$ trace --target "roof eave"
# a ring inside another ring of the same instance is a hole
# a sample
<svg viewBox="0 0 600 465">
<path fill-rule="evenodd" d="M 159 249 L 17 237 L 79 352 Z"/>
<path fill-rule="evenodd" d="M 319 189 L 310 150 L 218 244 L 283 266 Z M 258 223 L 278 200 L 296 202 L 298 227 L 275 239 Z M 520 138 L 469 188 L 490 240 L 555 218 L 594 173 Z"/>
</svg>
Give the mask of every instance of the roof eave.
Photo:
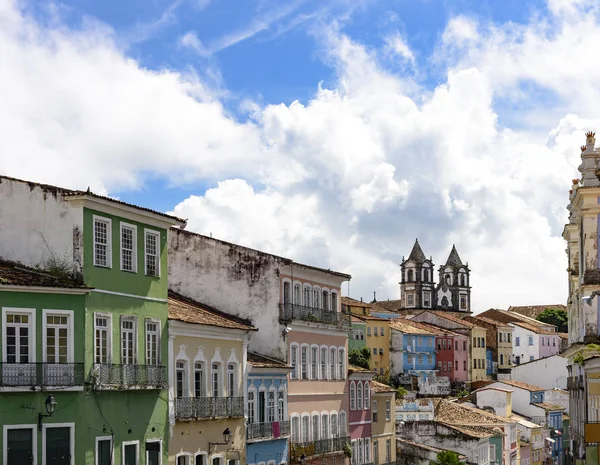
<svg viewBox="0 0 600 465">
<path fill-rule="evenodd" d="M 0 285 L 0 291 L 11 292 L 45 293 L 56 294 L 83 295 L 87 294 L 91 292 L 93 288 L 80 288 L 58 287 L 32 286 L 16 285 L 12 285 Z"/>
</svg>

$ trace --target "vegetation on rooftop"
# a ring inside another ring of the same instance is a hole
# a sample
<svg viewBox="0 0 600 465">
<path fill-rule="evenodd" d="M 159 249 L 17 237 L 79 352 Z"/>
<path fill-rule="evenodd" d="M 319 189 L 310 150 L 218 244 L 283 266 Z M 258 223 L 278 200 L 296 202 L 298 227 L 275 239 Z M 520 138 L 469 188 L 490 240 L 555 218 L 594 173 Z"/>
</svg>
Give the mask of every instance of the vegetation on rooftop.
<svg viewBox="0 0 600 465">
<path fill-rule="evenodd" d="M 457 453 L 453 451 L 442 451 L 437 454 L 435 461 L 431 461 L 429 465 L 466 465 L 466 462 L 461 462 Z"/>
<path fill-rule="evenodd" d="M 365 347 L 361 349 L 354 349 L 350 351 L 349 356 L 349 364 L 369 370 L 370 366 L 371 353 L 370 349 Z"/>
</svg>

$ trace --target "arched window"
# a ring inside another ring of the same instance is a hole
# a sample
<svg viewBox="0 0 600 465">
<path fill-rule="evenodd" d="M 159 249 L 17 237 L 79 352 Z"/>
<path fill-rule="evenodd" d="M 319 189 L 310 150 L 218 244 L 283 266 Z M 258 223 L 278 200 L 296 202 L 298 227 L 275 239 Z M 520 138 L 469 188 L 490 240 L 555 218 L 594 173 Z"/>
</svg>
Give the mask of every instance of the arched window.
<svg viewBox="0 0 600 465">
<path fill-rule="evenodd" d="M 451 285 L 452 283 L 451 275 L 447 273 L 445 276 L 445 281 L 447 285 Z"/>
<path fill-rule="evenodd" d="M 320 433 L 319 426 L 319 415 L 315 413 L 312 417 L 312 440 L 314 441 L 318 441 L 319 439 L 319 431 Z"/>
<path fill-rule="evenodd" d="M 370 387 L 368 382 L 365 382 L 364 385 L 364 409 L 370 409 Z"/>
<path fill-rule="evenodd" d="M 340 411 L 342 412 L 339 412 L 339 437 L 343 437 L 346 435 L 347 429 L 346 413 L 344 411 Z"/>
<path fill-rule="evenodd" d="M 312 306 L 315 308 L 321 308 L 320 303 L 320 290 L 318 289 L 313 289 L 313 302 Z"/>
<path fill-rule="evenodd" d="M 362 383 L 360 382 L 358 382 L 357 391 L 357 408 L 358 410 L 362 410 L 363 408 L 363 390 Z"/>
<path fill-rule="evenodd" d="M 237 376 L 237 363 L 227 363 L 227 390 L 226 392 L 228 397 L 236 397 L 238 388 L 236 380 Z"/>
<path fill-rule="evenodd" d="M 328 291 L 324 290 L 322 292 L 322 309 L 328 311 L 329 309 L 329 303 L 330 303 L 329 299 L 329 295 Z"/>
<path fill-rule="evenodd" d="M 332 413 L 330 416 L 331 436 L 333 438 L 339 437 L 338 422 L 338 417 L 336 413 Z"/>
<path fill-rule="evenodd" d="M 352 410 L 352 411 L 356 410 L 356 384 L 353 380 L 350 384 L 350 410 Z"/>
<path fill-rule="evenodd" d="M 413 271 L 412 269 L 408 269 L 407 274 L 407 281 L 409 282 L 413 282 L 414 280 L 414 276 Z"/>
<path fill-rule="evenodd" d="M 300 441 L 300 420 L 298 416 L 293 416 L 291 419 L 291 430 L 292 442 L 295 443 L 299 443 Z"/>
<path fill-rule="evenodd" d="M 281 384 L 278 391 L 278 406 L 277 410 L 278 412 L 277 417 L 279 422 L 286 420 L 286 394 L 285 385 Z"/>
<path fill-rule="evenodd" d="M 187 363 L 179 359 L 176 363 L 176 397 L 180 398 L 188 396 L 187 369 Z"/>
<path fill-rule="evenodd" d="M 249 424 L 257 423 L 256 422 L 256 389 L 254 385 L 248 389 L 248 402 L 247 406 L 248 412 L 248 420 Z"/>
<path fill-rule="evenodd" d="M 308 443 L 309 441 L 309 418 L 308 413 L 307 415 L 302 417 L 302 442 L 304 443 Z"/>
<path fill-rule="evenodd" d="M 345 371 L 345 350 L 344 348 L 340 348 L 338 354 L 339 375 L 338 378 L 342 380 L 345 379 L 346 372 Z"/>
<path fill-rule="evenodd" d="M 205 362 L 196 361 L 194 365 L 194 393 L 195 397 L 206 397 L 205 380 Z"/>
<path fill-rule="evenodd" d="M 428 282 L 430 281 L 429 276 L 429 271 L 427 268 L 423 268 L 422 273 L 422 278 L 423 282 Z"/>
<path fill-rule="evenodd" d="M 276 421 L 276 398 L 277 392 L 273 384 L 271 386 L 268 393 L 267 402 L 267 422 L 271 423 Z"/>
<path fill-rule="evenodd" d="M 321 439 L 329 439 L 329 419 L 327 414 L 322 414 L 321 419 Z"/>
<path fill-rule="evenodd" d="M 305 286 L 303 290 L 303 305 L 306 307 L 310 307 L 311 305 L 311 290 L 310 286 Z"/>
<path fill-rule="evenodd" d="M 212 366 L 211 381 L 211 391 L 212 397 L 221 397 L 222 395 L 221 369 L 221 363 L 217 362 L 214 362 L 210 365 Z"/>
<path fill-rule="evenodd" d="M 330 352 L 330 379 L 336 379 L 336 349 L 331 347 Z"/>
</svg>

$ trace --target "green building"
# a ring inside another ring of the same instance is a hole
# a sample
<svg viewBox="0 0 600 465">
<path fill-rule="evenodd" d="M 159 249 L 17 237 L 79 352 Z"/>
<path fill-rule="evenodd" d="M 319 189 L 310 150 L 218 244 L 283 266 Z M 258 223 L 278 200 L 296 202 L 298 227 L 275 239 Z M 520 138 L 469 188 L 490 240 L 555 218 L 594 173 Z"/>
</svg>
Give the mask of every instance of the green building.
<svg viewBox="0 0 600 465">
<path fill-rule="evenodd" d="M 350 336 L 348 340 L 348 351 L 351 352 L 352 350 L 359 349 L 366 347 L 366 322 L 355 317 L 351 317 L 351 331 Z"/>
<path fill-rule="evenodd" d="M 168 463 L 169 414 L 168 409 L 168 309 L 167 230 L 172 225 L 184 226 L 185 222 L 170 216 L 83 191 L 73 191 L 0 177 L 0 200 L 10 216 L 10 205 L 16 205 L 26 213 L 22 222 L 15 214 L 11 219 L 17 232 L 0 245 L 0 258 L 5 259 L 0 276 L 1 339 L 0 420 L 3 430 L 0 444 L 4 455 L 2 462 L 7 465 L 45 464 L 50 465 L 155 465 Z M 36 238 L 41 236 L 46 250 L 46 261 L 37 257 Z"/>
</svg>

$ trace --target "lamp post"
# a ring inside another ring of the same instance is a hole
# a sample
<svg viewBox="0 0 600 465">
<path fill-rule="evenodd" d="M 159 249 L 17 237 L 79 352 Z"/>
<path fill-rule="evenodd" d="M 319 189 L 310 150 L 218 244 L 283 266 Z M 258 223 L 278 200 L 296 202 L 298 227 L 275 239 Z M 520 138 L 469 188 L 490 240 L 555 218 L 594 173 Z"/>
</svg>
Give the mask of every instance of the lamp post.
<svg viewBox="0 0 600 465">
<path fill-rule="evenodd" d="M 45 408 L 47 413 L 45 414 L 44 414 L 40 412 L 38 415 L 38 427 L 41 431 L 42 427 L 42 422 L 44 417 L 50 417 L 54 414 L 56 407 L 57 403 L 55 399 L 52 395 L 49 395 L 45 402 Z"/>
<path fill-rule="evenodd" d="M 219 445 L 227 445 L 231 442 L 232 435 L 229 428 L 227 427 L 223 432 L 223 442 L 209 442 L 209 453 L 212 446 Z"/>
</svg>

